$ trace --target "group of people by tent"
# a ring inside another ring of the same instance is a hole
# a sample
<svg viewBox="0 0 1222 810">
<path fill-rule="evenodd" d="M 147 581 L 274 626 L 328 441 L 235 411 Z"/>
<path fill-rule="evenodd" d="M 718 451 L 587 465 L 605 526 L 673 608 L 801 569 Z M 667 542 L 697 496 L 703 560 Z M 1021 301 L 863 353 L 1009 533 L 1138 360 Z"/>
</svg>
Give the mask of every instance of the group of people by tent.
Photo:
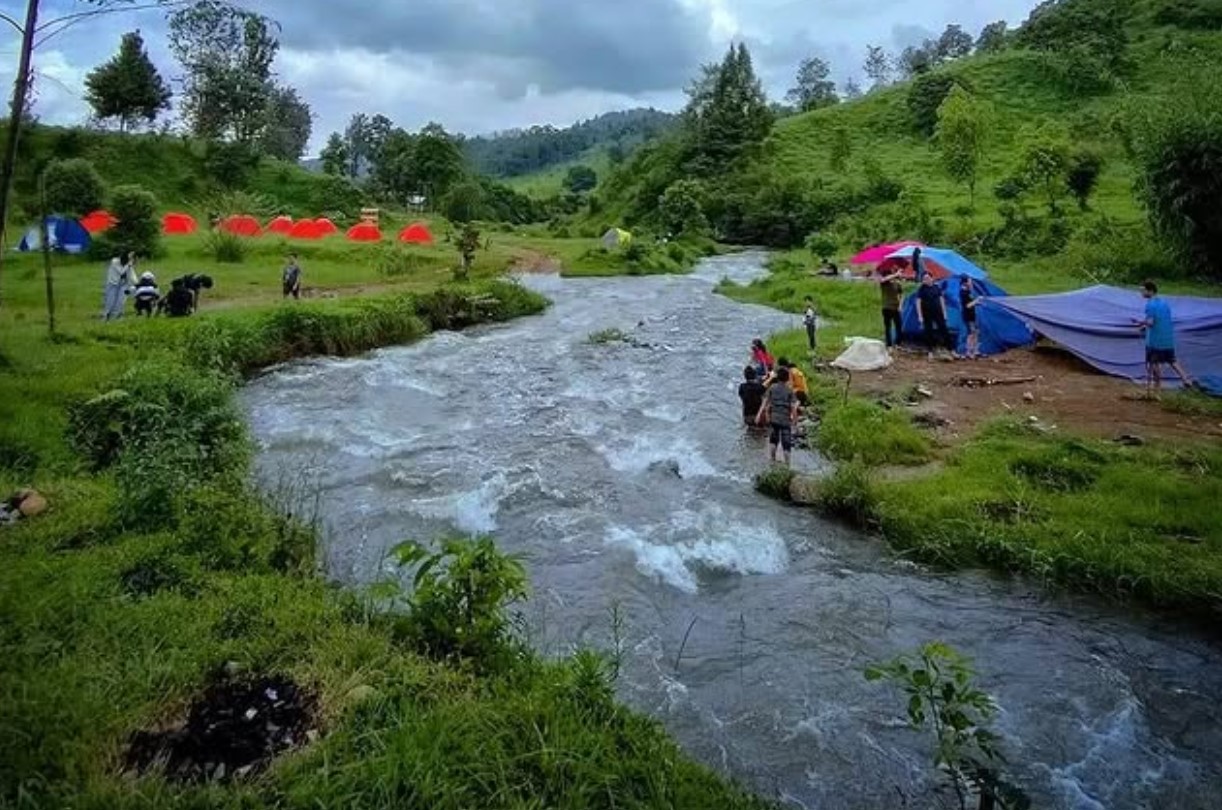
<svg viewBox="0 0 1222 810">
<path fill-rule="evenodd" d="M 1176 373 L 1172 384 L 1197 387 L 1222 395 L 1222 301 L 1213 298 L 1161 297 L 1154 281 L 1132 291 L 1102 285 L 1060 294 L 1012 297 L 990 279 L 986 271 L 953 250 L 907 242 L 871 247 L 851 259 L 854 265 L 871 265 L 880 289 L 884 344 L 887 349 L 913 343 L 932 356 L 944 350 L 956 357 L 989 356 L 1033 344 L 1041 337 L 1054 341 L 1102 372 L 1135 380 L 1144 379 L 1153 393 L 1162 387 L 1164 367 Z M 916 288 L 905 296 L 902 281 L 914 282 Z"/>
</svg>

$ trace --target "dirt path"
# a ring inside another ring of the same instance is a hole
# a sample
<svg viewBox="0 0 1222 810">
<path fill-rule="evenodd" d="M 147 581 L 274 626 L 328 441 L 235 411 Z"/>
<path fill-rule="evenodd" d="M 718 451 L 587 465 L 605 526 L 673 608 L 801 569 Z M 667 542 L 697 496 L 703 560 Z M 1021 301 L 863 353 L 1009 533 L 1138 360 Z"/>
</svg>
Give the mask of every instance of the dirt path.
<svg viewBox="0 0 1222 810">
<path fill-rule="evenodd" d="M 856 394 L 909 395 L 916 386 L 933 396 L 915 395 L 913 410 L 919 420 L 934 428 L 940 437 L 952 443 L 970 437 L 980 423 L 1007 414 L 1026 418 L 1035 417 L 1042 424 L 1111 440 L 1127 435 L 1148 439 L 1203 440 L 1222 441 L 1222 418 L 1172 413 L 1157 402 L 1142 400 L 1143 387 L 1127 381 L 1102 375 L 1067 353 L 1050 349 L 1014 350 L 996 357 L 969 361 L 928 361 L 924 354 L 897 352 L 895 364 L 880 372 L 853 374 L 851 389 Z M 1022 382 L 971 387 L 962 384 L 966 380 L 1026 380 Z"/>
</svg>

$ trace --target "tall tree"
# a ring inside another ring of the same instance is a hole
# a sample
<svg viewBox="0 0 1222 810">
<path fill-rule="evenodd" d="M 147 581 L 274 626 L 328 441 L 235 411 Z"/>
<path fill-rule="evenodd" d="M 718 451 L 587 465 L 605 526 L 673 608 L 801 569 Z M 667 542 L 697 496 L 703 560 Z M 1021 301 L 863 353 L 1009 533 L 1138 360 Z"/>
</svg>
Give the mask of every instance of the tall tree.
<svg viewBox="0 0 1222 810">
<path fill-rule="evenodd" d="M 193 133 L 207 139 L 231 138 L 242 143 L 253 143 L 264 128 L 269 101 L 274 89 L 271 80 L 271 67 L 280 46 L 267 17 L 216 0 L 198 0 L 170 15 L 169 47 L 186 72 L 183 81 L 183 113 Z"/>
<path fill-rule="evenodd" d="M 347 170 L 348 176 L 355 178 L 360 176 L 369 163 L 371 159 L 369 141 L 369 117 L 363 113 L 356 113 L 350 119 L 343 136 L 346 147 L 346 154 L 348 163 Z"/>
<path fill-rule="evenodd" d="M 880 46 L 868 45 L 867 55 L 864 65 L 864 72 L 871 81 L 871 88 L 876 89 L 884 87 L 891 83 L 892 75 L 892 62 L 885 49 Z"/>
<path fill-rule="evenodd" d="M 931 40 L 927 40 L 922 46 L 909 46 L 903 50 L 896 63 L 897 70 L 903 79 L 911 79 L 927 73 L 939 63 L 935 43 Z"/>
<path fill-rule="evenodd" d="M 970 55 L 974 44 L 972 36 L 963 30 L 962 25 L 952 24 L 947 27 L 936 42 L 935 51 L 940 62 L 961 58 Z"/>
<path fill-rule="evenodd" d="M 133 124 L 142 119 L 150 125 L 162 111 L 169 110 L 172 93 L 148 56 L 140 32 L 134 31 L 123 35 L 118 53 L 112 59 L 96 68 L 86 78 L 86 98 L 98 120 L 117 119 L 121 132 L 126 132 Z"/>
<path fill-rule="evenodd" d="M 771 131 L 773 117 L 760 81 L 755 73 L 751 57 L 745 45 L 739 44 L 730 48 L 719 68 L 712 74 L 706 67 L 703 77 L 688 91 L 692 94 L 684 114 L 690 168 L 701 175 L 719 172 L 759 146 Z"/>
<path fill-rule="evenodd" d="M 863 94 L 862 88 L 856 78 L 850 77 L 844 84 L 842 95 L 847 100 L 854 100 L 860 98 Z"/>
<path fill-rule="evenodd" d="M 1005 20 L 989 23 L 982 30 L 976 43 L 976 50 L 980 53 L 992 53 L 1002 50 L 1006 45 L 1008 34 L 1008 26 Z"/>
<path fill-rule="evenodd" d="M 312 114 L 308 105 L 292 87 L 278 86 L 273 89 L 268 100 L 264 127 L 259 140 L 260 147 L 265 154 L 293 163 L 300 159 L 305 150 L 312 132 Z"/>
<path fill-rule="evenodd" d="M 596 186 L 598 179 L 596 171 L 591 167 L 584 165 L 576 165 L 569 169 L 562 184 L 570 193 L 577 194 L 593 190 Z"/>
<path fill-rule="evenodd" d="M 946 172 L 953 180 L 968 186 L 970 206 L 974 209 L 975 195 L 980 168 L 984 155 L 986 134 L 988 130 L 985 111 L 982 105 L 961 86 L 955 84 L 937 111 L 936 143 Z"/>
<path fill-rule="evenodd" d="M 329 137 L 327 142 L 320 154 L 324 173 L 331 175 L 346 175 L 348 168 L 348 149 L 346 141 L 340 133 L 334 131 Z"/>
<path fill-rule="evenodd" d="M 422 129 L 415 142 L 411 173 L 424 194 L 432 200 L 440 199 L 461 179 L 465 171 L 464 159 L 459 143 L 438 124 L 430 123 Z"/>
<path fill-rule="evenodd" d="M 788 91 L 785 100 L 804 112 L 839 103 L 835 83 L 829 79 L 830 67 L 826 61 L 817 57 L 809 57 L 802 61 L 797 72 L 795 86 Z"/>
</svg>

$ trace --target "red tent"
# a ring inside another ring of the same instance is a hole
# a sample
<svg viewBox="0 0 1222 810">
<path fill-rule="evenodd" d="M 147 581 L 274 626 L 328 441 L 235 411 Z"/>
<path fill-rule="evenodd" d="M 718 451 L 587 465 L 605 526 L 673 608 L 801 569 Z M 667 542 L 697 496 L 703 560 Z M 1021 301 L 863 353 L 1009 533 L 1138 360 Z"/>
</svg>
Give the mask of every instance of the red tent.
<svg viewBox="0 0 1222 810">
<path fill-rule="evenodd" d="M 335 224 L 329 219 L 325 217 L 320 217 L 315 220 L 316 225 L 318 226 L 320 235 L 325 236 L 337 233 L 339 230 Z"/>
<path fill-rule="evenodd" d="M 298 239 L 319 239 L 324 235 L 318 222 L 307 219 L 296 222 L 288 233 L 289 238 Z"/>
<path fill-rule="evenodd" d="M 89 234 L 101 233 L 113 227 L 118 221 L 116 217 L 104 210 L 97 210 L 90 213 L 79 221 Z"/>
<path fill-rule="evenodd" d="M 433 237 L 427 226 L 423 223 L 417 222 L 406 227 L 399 233 L 398 237 L 399 241 L 409 243 L 426 245 L 434 243 Z"/>
<path fill-rule="evenodd" d="M 294 224 L 291 217 L 281 215 L 271 220 L 266 227 L 267 232 L 284 235 L 288 235 L 293 228 Z"/>
<path fill-rule="evenodd" d="M 223 220 L 221 224 L 221 229 L 232 234 L 240 236 L 258 236 L 262 234 L 262 230 L 258 222 L 253 216 L 247 215 L 231 215 Z"/>
<path fill-rule="evenodd" d="M 383 238 L 380 229 L 376 225 L 367 222 L 363 222 L 354 226 L 347 231 L 347 238 L 352 241 L 370 242 L 379 241 Z"/>
<path fill-rule="evenodd" d="M 163 233 L 171 235 L 184 235 L 194 233 L 197 228 L 196 220 L 188 214 L 171 212 L 163 216 Z"/>
</svg>

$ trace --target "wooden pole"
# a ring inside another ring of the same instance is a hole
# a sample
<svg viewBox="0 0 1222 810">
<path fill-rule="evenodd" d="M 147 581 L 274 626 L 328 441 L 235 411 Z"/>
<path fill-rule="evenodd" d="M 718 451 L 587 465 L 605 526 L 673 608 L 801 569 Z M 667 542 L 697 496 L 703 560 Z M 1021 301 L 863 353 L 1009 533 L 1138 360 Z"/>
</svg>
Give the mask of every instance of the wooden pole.
<svg viewBox="0 0 1222 810">
<path fill-rule="evenodd" d="M 47 222 L 49 217 L 45 189 L 45 173 L 39 178 L 40 202 L 40 225 L 41 245 L 43 258 L 49 333 L 53 338 L 56 332 L 55 321 L 55 305 L 53 283 L 53 275 L 50 238 Z"/>
<path fill-rule="evenodd" d="M 0 272 L 3 268 L 6 224 L 17 156 L 19 133 L 23 122 L 30 81 L 32 52 L 34 47 L 40 0 L 28 0 L 25 24 L 23 29 L 18 68 L 10 108 L 7 138 L 0 168 Z"/>
</svg>

